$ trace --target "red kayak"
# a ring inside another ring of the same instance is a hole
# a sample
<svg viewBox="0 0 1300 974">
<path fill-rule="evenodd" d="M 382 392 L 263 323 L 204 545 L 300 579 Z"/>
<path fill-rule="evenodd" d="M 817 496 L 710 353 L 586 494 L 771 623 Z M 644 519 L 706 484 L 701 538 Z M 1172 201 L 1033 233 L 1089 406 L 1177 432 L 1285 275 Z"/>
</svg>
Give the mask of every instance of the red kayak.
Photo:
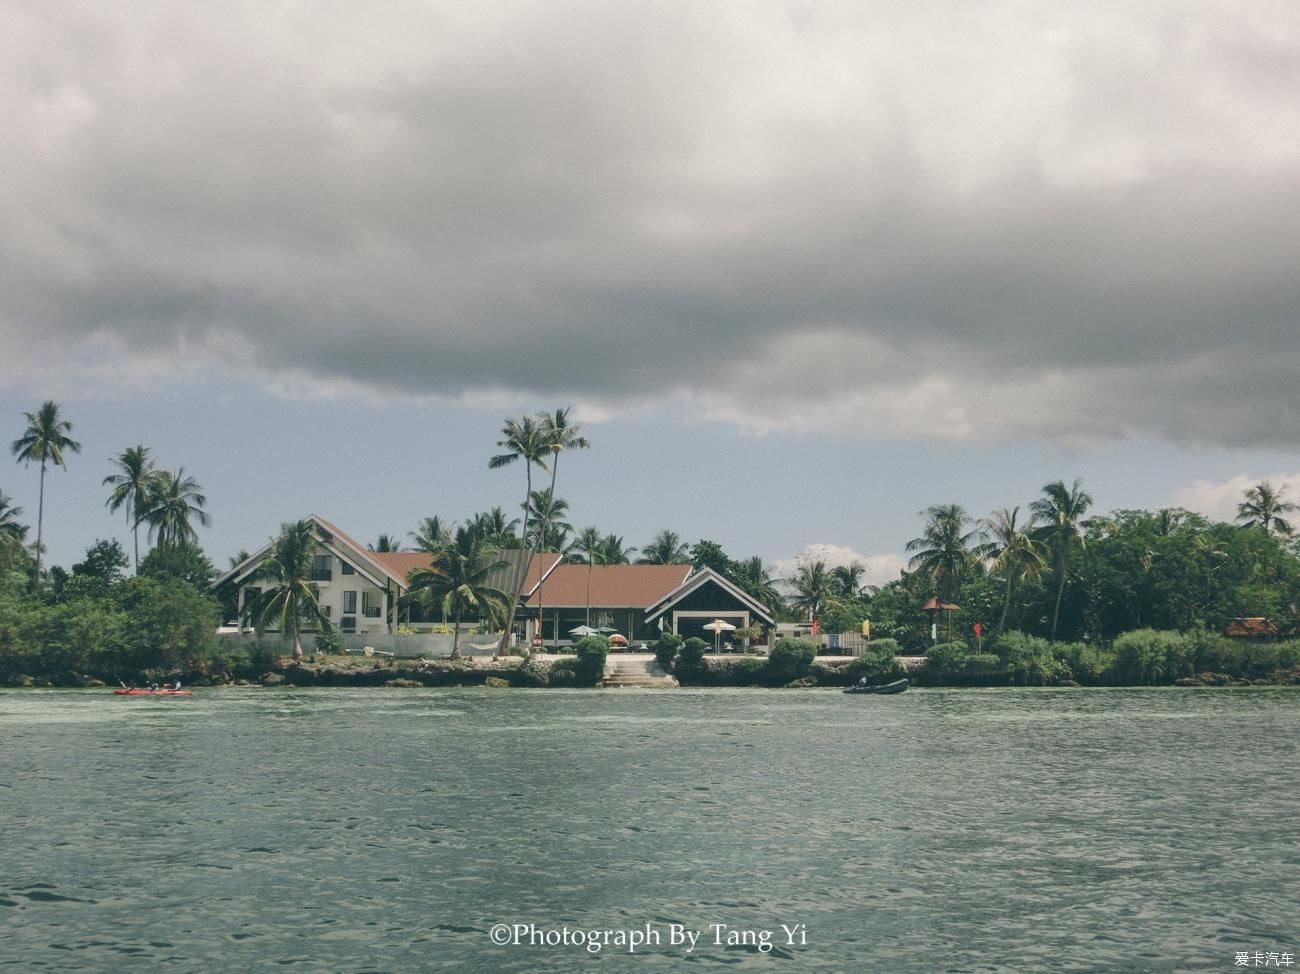
<svg viewBox="0 0 1300 974">
<path fill-rule="evenodd" d="M 187 696 L 192 695 L 192 691 L 188 690 L 160 689 L 156 690 L 144 689 L 133 689 L 117 689 L 113 690 L 114 695 L 137 696 Z"/>
</svg>

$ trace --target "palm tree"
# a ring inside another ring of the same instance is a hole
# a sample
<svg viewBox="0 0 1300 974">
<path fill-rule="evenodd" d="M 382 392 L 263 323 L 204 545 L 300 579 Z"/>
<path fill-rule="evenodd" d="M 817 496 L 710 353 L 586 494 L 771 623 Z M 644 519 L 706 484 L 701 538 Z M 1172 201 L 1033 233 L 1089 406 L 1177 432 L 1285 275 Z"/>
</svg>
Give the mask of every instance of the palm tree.
<svg viewBox="0 0 1300 974">
<path fill-rule="evenodd" d="M 549 492 L 550 496 L 554 496 L 560 454 L 568 450 L 589 449 L 591 444 L 580 432 L 581 428 L 578 424 L 569 422 L 568 416 L 572 407 L 567 407 L 551 413 L 539 414 L 542 435 L 551 456 L 550 467 L 551 479 Z M 545 526 L 549 526 L 549 520 L 543 518 L 544 524 L 542 537 L 546 537 Z"/>
<path fill-rule="evenodd" d="M 486 512 L 481 512 L 473 516 L 471 523 L 485 544 L 501 549 L 511 549 L 519 546 L 519 540 L 516 533 L 519 522 L 517 518 L 508 519 L 499 505 Z"/>
<path fill-rule="evenodd" d="M 156 465 L 148 447 L 140 445 L 127 449 L 109 461 L 117 464 L 118 472 L 105 477 L 101 483 L 105 486 L 113 486 L 105 505 L 114 513 L 124 506 L 133 534 L 135 572 L 139 574 L 139 557 L 138 530 L 148 493 L 156 473 Z"/>
<path fill-rule="evenodd" d="M 27 525 L 23 525 L 16 519 L 22 514 L 23 508 L 13 505 L 13 498 L 6 495 L 0 490 L 0 536 L 10 538 L 21 543 L 25 538 L 28 529 Z"/>
<path fill-rule="evenodd" d="M 11 450 L 17 461 L 26 465 L 33 461 L 40 461 L 40 482 L 38 498 L 38 514 L 34 586 L 39 584 L 41 556 L 43 552 L 43 502 L 44 482 L 47 463 L 52 463 L 65 469 L 64 451 L 80 452 L 81 444 L 70 437 L 71 424 L 59 416 L 59 405 L 52 401 L 45 401 L 35 413 L 24 413 L 28 426 L 22 437 L 12 443 Z"/>
<path fill-rule="evenodd" d="M 1033 535 L 1037 522 L 1032 514 L 1026 523 L 1019 523 L 1020 507 L 998 509 L 990 517 L 979 521 L 982 532 L 989 539 L 979 547 L 979 553 L 990 560 L 990 568 L 1005 573 L 1006 579 L 1004 606 L 998 626 L 999 632 L 1004 631 L 1015 584 L 1021 579 L 1035 579 L 1046 569 L 1049 553 L 1045 545 Z"/>
<path fill-rule="evenodd" d="M 510 565 L 507 561 L 495 559 L 473 525 L 457 528 L 454 539 L 448 541 L 438 553 L 430 566 L 413 569 L 408 577 L 412 593 L 425 593 L 440 604 L 444 615 L 450 615 L 454 622 L 452 658 L 460 657 L 458 642 L 462 621 L 468 613 L 491 626 L 500 625 L 508 613 L 508 595 L 489 584 L 490 575 Z"/>
<path fill-rule="evenodd" d="M 545 493 L 545 497 L 553 499 L 553 503 L 544 503 L 535 508 L 539 523 L 535 547 L 541 551 L 563 551 L 573 526 L 562 521 L 558 526 L 553 522 L 562 516 L 568 504 L 555 498 L 556 481 L 560 454 L 567 450 L 588 449 L 591 443 L 580 434 L 581 426 L 569 421 L 570 406 L 550 413 L 539 413 L 540 429 L 550 456 L 550 487 Z M 538 593 L 539 627 L 543 618 L 543 577 L 538 581 Z"/>
<path fill-rule="evenodd" d="M 753 556 L 736 564 L 732 580 L 757 601 L 771 609 L 781 601 L 768 568 L 759 556 Z"/>
<path fill-rule="evenodd" d="M 324 632 L 330 631 L 330 622 L 320 604 L 318 587 L 309 579 L 317 544 L 312 524 L 304 520 L 282 524 L 281 534 L 274 541 L 269 554 L 249 581 L 275 583 L 260 594 L 244 610 L 259 636 L 268 626 L 278 628 L 282 635 L 293 639 L 293 658 L 302 658 L 301 634 L 303 623 L 314 623 Z"/>
<path fill-rule="evenodd" d="M 569 504 L 565 499 L 554 496 L 550 489 L 533 490 L 530 494 L 528 516 L 532 523 L 528 536 L 530 549 L 541 551 L 550 551 L 559 550 L 563 547 L 568 535 L 573 529 L 571 524 L 564 520 L 567 515 Z"/>
<path fill-rule="evenodd" d="M 1043 524 L 1037 530 L 1038 539 L 1045 543 L 1051 551 L 1057 578 L 1057 591 L 1054 605 L 1050 638 L 1055 642 L 1063 593 L 1068 575 L 1070 555 L 1076 548 L 1086 553 L 1086 542 L 1083 532 L 1082 518 L 1092 504 L 1092 497 L 1081 488 L 1081 479 L 1077 478 L 1069 488 L 1060 480 L 1047 484 L 1042 488 L 1044 496 L 1031 503 L 1031 514 Z"/>
<path fill-rule="evenodd" d="M 865 566 L 857 560 L 848 565 L 837 566 L 832 573 L 836 589 L 836 594 L 843 598 L 857 598 L 860 594 L 862 577 L 865 572 Z"/>
<path fill-rule="evenodd" d="M 529 503 L 532 493 L 532 470 L 534 465 L 549 473 L 546 458 L 550 455 L 550 445 L 542 426 L 534 416 L 525 416 L 517 420 L 512 418 L 507 419 L 502 429 L 502 438 L 496 445 L 505 451 L 489 459 L 489 469 L 499 469 L 522 459 L 526 474 L 526 490 L 523 504 L 524 518 L 522 532 L 526 566 L 531 559 L 531 550 L 528 539 Z M 504 652 L 512 639 L 515 615 L 527 572 L 522 570 L 517 576 L 499 650 Z"/>
<path fill-rule="evenodd" d="M 601 564 L 610 565 L 626 565 L 631 563 L 631 555 L 637 551 L 635 546 L 624 546 L 622 537 L 609 533 L 602 538 L 599 546 L 598 559 Z"/>
<path fill-rule="evenodd" d="M 567 514 L 569 505 L 566 500 L 554 496 L 552 489 L 533 490 L 530 494 L 528 516 L 534 521 L 529 533 L 529 547 L 541 552 L 562 551 L 566 545 L 573 526 L 563 519 Z M 537 588 L 539 634 L 544 633 L 544 573 Z"/>
<path fill-rule="evenodd" d="M 1157 535 L 1166 538 L 1186 524 L 1189 512 L 1181 508 L 1161 508 L 1156 513 L 1154 519 L 1154 525 Z"/>
<path fill-rule="evenodd" d="M 909 563 L 910 571 L 924 570 L 931 576 L 935 596 L 942 601 L 954 602 L 959 595 L 962 576 L 970 560 L 969 548 L 977 537 L 978 531 L 963 533 L 963 529 L 971 520 L 959 504 L 933 505 L 922 513 L 927 519 L 922 535 L 908 542 L 904 549 L 915 553 Z"/>
<path fill-rule="evenodd" d="M 1290 535 L 1294 533 L 1294 527 L 1291 522 L 1282 516 L 1300 508 L 1297 504 L 1282 499 L 1286 487 L 1274 488 L 1267 479 L 1244 492 L 1245 500 L 1238 505 L 1237 522 L 1249 527 L 1260 527 L 1266 535 L 1275 532 L 1282 535 Z"/>
<path fill-rule="evenodd" d="M 415 542 L 416 550 L 432 554 L 438 552 L 452 539 L 451 526 L 442 522 L 438 515 L 423 518 L 415 531 L 411 535 Z"/>
<path fill-rule="evenodd" d="M 401 551 L 400 542 L 396 535 L 387 533 L 381 533 L 373 545 L 368 545 L 369 550 L 378 553 L 391 553 Z"/>
<path fill-rule="evenodd" d="M 203 509 L 207 501 L 201 486 L 193 476 L 186 476 L 182 466 L 176 472 L 160 471 L 151 478 L 137 522 L 147 522 L 149 526 L 149 538 L 160 547 L 177 545 L 183 542 L 193 544 L 198 543 L 192 520 L 204 527 L 210 526 L 211 518 Z"/>
<path fill-rule="evenodd" d="M 649 545 L 642 549 L 642 557 L 637 560 L 637 564 L 680 565 L 690 564 L 689 548 L 675 532 L 665 529 L 660 531 Z"/>
<path fill-rule="evenodd" d="M 815 621 L 820 617 L 827 603 L 832 597 L 834 590 L 833 577 L 824 560 L 803 561 L 799 564 L 796 574 L 791 581 L 797 591 L 790 601 L 795 610 L 806 615 L 810 621 Z"/>
<path fill-rule="evenodd" d="M 595 526 L 590 526 L 582 529 L 566 553 L 571 558 L 585 562 L 588 566 L 587 581 L 586 610 L 586 625 L 590 626 L 591 616 L 591 587 L 592 567 L 601 558 L 603 537 Z"/>
<path fill-rule="evenodd" d="M 16 519 L 22 514 L 22 508 L 14 505 L 11 498 L 0 491 L 0 590 L 7 588 L 11 582 L 16 586 L 24 581 L 18 573 L 26 563 L 27 554 L 24 544 L 29 528 Z"/>
</svg>

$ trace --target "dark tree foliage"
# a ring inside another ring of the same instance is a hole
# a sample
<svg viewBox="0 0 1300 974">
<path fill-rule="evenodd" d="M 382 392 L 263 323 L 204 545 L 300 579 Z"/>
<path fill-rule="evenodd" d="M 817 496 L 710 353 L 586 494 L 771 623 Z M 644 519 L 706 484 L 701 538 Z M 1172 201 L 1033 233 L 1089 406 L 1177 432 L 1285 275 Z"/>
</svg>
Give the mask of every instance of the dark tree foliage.
<svg viewBox="0 0 1300 974">
<path fill-rule="evenodd" d="M 179 580 L 202 592 L 206 592 L 218 575 L 214 565 L 198 545 L 186 542 L 180 542 L 154 548 L 140 563 L 140 575 L 157 580 Z"/>
</svg>

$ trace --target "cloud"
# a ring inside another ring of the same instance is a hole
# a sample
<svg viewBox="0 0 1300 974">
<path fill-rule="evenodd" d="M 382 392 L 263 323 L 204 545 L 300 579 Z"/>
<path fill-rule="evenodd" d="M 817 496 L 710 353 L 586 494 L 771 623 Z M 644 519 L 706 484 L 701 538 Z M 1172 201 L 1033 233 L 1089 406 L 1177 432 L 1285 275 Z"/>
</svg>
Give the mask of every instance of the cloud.
<svg viewBox="0 0 1300 974">
<path fill-rule="evenodd" d="M 806 562 L 823 561 L 830 570 L 858 562 L 864 566 L 862 584 L 880 586 L 897 579 L 907 564 L 903 558 L 895 554 L 863 555 L 846 546 L 824 543 L 809 544 L 796 558 L 776 560 L 771 567 L 773 578 L 788 579 L 796 573 L 800 564 Z"/>
<path fill-rule="evenodd" d="M 381 11 L 301 5 L 175 3 L 153 10 L 0 1 L 9 28 L 0 43 L 7 179 L 0 186 L 0 328 L 8 354 L 0 383 L 38 384 L 80 356 L 102 366 L 87 382 L 217 368 L 257 375 L 289 395 L 470 396 L 522 392 L 582 400 L 590 415 L 610 415 L 670 399 L 751 431 L 834 429 L 909 436 L 1113 439 L 1138 434 L 1238 445 L 1300 444 L 1295 323 L 1300 175 L 1300 26 L 1283 0 L 1237 9 L 1213 3 L 990 4 L 965 12 L 925 4 L 809 5 L 791 2 L 530 4 L 482 10 L 448 2 L 388 4 Z"/>
<path fill-rule="evenodd" d="M 1202 514 L 1216 521 L 1233 522 L 1237 515 L 1238 506 L 1243 500 L 1247 490 L 1266 480 L 1275 488 L 1284 491 L 1284 500 L 1300 501 L 1300 472 L 1288 474 L 1273 474 L 1262 478 L 1242 473 L 1220 482 L 1201 480 L 1178 490 L 1173 497 L 1173 504 Z"/>
</svg>

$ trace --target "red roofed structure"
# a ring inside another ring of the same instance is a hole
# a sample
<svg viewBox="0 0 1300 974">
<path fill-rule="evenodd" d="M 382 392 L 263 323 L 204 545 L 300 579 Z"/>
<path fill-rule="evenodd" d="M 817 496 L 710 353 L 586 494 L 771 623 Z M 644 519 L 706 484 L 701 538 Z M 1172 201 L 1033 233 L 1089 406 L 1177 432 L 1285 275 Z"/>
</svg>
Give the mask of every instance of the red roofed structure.
<svg viewBox="0 0 1300 974">
<path fill-rule="evenodd" d="M 568 644 L 575 638 L 570 630 L 586 625 L 617 631 L 632 641 L 650 641 L 665 631 L 712 638 L 702 627 L 717 618 L 737 628 L 774 624 L 773 612 L 710 568 L 695 573 L 690 565 L 606 565 L 562 564 L 559 553 L 532 554 L 516 549 L 502 549 L 496 556 L 505 563 L 488 582 L 502 592 L 512 592 L 520 574 L 524 574 L 519 615 L 530 643 L 536 644 L 544 624 L 547 645 Z M 342 634 L 388 634 L 401 622 L 417 625 L 439 621 L 422 617 L 420 606 L 409 606 L 400 598 L 408 591 L 410 572 L 433 564 L 426 552 L 373 552 L 320 516 L 308 515 L 317 543 L 311 574 L 323 608 Z M 241 614 L 249 599 L 260 592 L 257 572 L 273 547 L 271 542 L 221 576 L 213 587 L 234 585 Z"/>
<path fill-rule="evenodd" d="M 1241 617 L 1230 620 L 1224 630 L 1224 635 L 1233 638 L 1256 640 L 1266 640 L 1279 638 L 1279 629 L 1265 617 Z"/>
</svg>

